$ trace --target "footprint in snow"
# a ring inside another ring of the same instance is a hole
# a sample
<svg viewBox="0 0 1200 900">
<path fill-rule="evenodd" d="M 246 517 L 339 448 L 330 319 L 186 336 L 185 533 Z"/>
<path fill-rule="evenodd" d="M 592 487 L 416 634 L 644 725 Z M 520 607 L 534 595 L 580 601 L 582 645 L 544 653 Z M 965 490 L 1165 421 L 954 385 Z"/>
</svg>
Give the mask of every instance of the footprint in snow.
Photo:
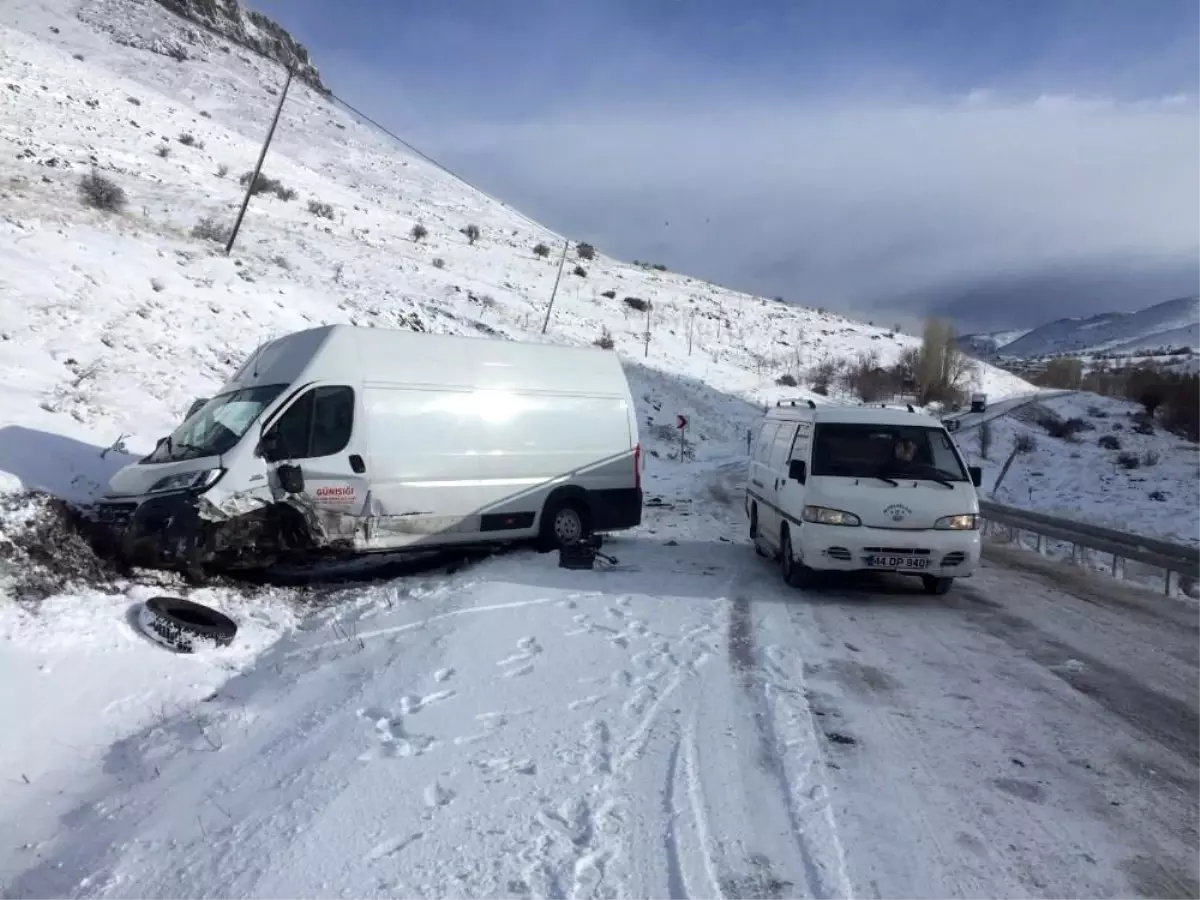
<svg viewBox="0 0 1200 900">
<path fill-rule="evenodd" d="M 452 801 L 455 793 L 443 787 L 436 781 L 425 787 L 423 794 L 426 806 L 432 808 L 438 808 L 446 805 Z"/>
</svg>

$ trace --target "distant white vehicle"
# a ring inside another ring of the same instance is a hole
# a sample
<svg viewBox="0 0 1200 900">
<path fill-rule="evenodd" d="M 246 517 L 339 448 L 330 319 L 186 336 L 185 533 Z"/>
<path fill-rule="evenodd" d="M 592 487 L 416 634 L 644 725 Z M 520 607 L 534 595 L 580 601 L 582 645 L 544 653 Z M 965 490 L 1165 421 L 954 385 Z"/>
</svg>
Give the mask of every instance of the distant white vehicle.
<svg viewBox="0 0 1200 900">
<path fill-rule="evenodd" d="M 751 454 L 746 502 L 751 537 L 759 554 L 780 559 L 784 581 L 794 586 L 807 585 L 817 570 L 846 571 L 869 570 L 921 576 L 926 591 L 939 595 L 949 590 L 954 578 L 972 575 L 980 559 L 979 503 L 976 488 L 981 482 L 981 469 L 967 466 L 940 420 L 905 408 L 816 406 L 801 401 L 770 408 L 757 430 Z"/>
<path fill-rule="evenodd" d="M 100 506 L 100 518 L 118 527 L 122 550 L 130 560 L 197 571 L 207 567 L 254 567 L 282 557 L 406 550 L 536 539 L 548 549 L 577 542 L 592 533 L 639 525 L 642 507 L 640 446 L 634 404 L 618 356 L 605 350 L 335 325 L 293 333 L 260 346 L 214 398 L 194 402 L 185 421 L 147 457 L 115 474 Z"/>
<path fill-rule="evenodd" d="M 973 413 L 981 413 L 987 410 L 987 396 L 985 393 L 977 392 L 971 395 L 970 411 Z"/>
</svg>

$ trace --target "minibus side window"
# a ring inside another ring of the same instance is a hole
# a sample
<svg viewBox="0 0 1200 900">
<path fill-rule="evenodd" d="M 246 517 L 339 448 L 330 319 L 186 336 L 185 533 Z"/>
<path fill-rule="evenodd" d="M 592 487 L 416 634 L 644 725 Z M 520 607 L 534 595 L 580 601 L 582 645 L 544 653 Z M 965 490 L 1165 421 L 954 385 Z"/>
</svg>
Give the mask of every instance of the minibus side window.
<svg viewBox="0 0 1200 900">
<path fill-rule="evenodd" d="M 774 423 L 767 423 L 762 426 L 755 449 L 755 458 L 757 462 L 764 464 L 768 462 L 770 451 L 774 443 L 775 436 L 778 430 L 778 425 Z"/>
<path fill-rule="evenodd" d="M 354 393 L 352 388 L 343 386 L 321 386 L 306 392 L 283 414 L 273 428 L 279 437 L 279 451 L 282 458 L 297 459 L 327 457 L 341 452 L 349 443 L 353 427 Z"/>
</svg>

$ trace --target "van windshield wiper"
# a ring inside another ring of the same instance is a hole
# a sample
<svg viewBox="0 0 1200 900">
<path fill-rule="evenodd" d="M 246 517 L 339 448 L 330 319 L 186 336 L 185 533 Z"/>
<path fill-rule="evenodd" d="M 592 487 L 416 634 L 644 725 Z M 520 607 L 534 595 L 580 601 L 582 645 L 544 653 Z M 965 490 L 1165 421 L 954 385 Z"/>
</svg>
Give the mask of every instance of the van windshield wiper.
<svg viewBox="0 0 1200 900">
<path fill-rule="evenodd" d="M 171 453 L 173 458 L 179 458 L 174 456 L 175 449 L 187 452 L 194 452 L 200 454 L 207 454 L 208 452 L 206 448 L 185 442 L 180 441 L 173 443 Z"/>
<path fill-rule="evenodd" d="M 885 482 L 895 487 L 899 487 L 899 482 L 884 474 L 880 473 L 873 473 L 869 476 Z"/>
<path fill-rule="evenodd" d="M 950 489 L 954 488 L 953 484 L 948 478 L 953 477 L 953 473 L 948 472 L 935 466 L 918 464 L 916 472 L 902 473 L 896 470 L 889 470 L 894 474 L 915 480 L 933 481 Z"/>
</svg>

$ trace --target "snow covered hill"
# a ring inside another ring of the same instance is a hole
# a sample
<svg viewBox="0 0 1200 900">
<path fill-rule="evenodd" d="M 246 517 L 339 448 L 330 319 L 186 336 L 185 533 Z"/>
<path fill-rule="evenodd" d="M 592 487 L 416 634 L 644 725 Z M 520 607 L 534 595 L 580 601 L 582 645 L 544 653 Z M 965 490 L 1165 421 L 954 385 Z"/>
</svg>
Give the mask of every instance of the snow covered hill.
<svg viewBox="0 0 1200 900">
<path fill-rule="evenodd" d="M 1089 317 L 1059 319 L 1030 330 L 963 335 L 958 341 L 963 349 L 983 359 L 1009 358 L 1032 359 L 1067 353 L 1091 355 L 1101 353 L 1136 355 L 1151 351 L 1190 347 L 1200 350 L 1200 297 L 1193 296 L 1173 299 L 1133 312 L 1110 312 Z"/>
<path fill-rule="evenodd" d="M 99 460 L 99 450 L 120 439 L 131 454 L 144 451 L 182 415 L 192 397 L 212 392 L 251 348 L 268 337 L 320 323 L 345 322 L 538 340 L 557 270 L 562 238 L 450 177 L 303 84 L 293 82 L 264 171 L 284 189 L 254 197 L 231 258 L 205 236 L 231 225 L 243 192 L 237 178 L 252 168 L 283 79 L 278 67 L 182 22 L 157 3 L 122 0 L 10 0 L 0 14 L 0 65 L 4 110 L 0 127 L 0 378 L 18 387 L 6 397 L 0 418 L 21 440 L 1 440 L 0 468 L 24 484 L 79 496 L 89 494 L 124 457 L 119 451 Z M 769 403 L 779 392 L 776 377 L 830 359 L 876 350 L 885 364 L 916 339 L 826 313 L 740 294 L 675 273 L 656 271 L 605 257 L 579 259 L 572 244 L 545 339 L 588 344 L 608 335 L 631 369 L 647 426 L 672 422 L 677 411 L 691 410 L 698 440 L 738 440 L 745 423 L 728 421 L 722 396 Z M 124 189 L 129 201 L 120 215 L 83 207 L 76 196 L 79 179 L 94 168 Z M 996 397 L 1030 390 L 1025 381 L 985 367 L 981 386 Z M 166 58 L 153 48 L 188 42 L 187 59 Z M 647 380 L 651 371 L 691 381 Z M 474 243 L 462 232 L 470 224 L 480 229 Z M 411 235 L 418 223 L 428 231 L 421 241 Z"/>
</svg>

